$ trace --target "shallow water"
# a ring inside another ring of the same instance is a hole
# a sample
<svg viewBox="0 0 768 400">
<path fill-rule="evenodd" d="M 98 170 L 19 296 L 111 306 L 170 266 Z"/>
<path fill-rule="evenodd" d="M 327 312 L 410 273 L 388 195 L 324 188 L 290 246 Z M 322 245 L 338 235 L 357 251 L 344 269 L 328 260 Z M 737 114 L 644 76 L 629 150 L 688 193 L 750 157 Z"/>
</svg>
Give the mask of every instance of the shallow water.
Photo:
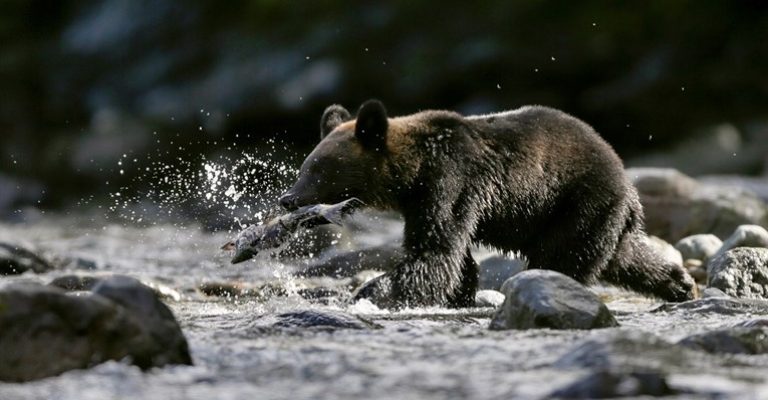
<svg viewBox="0 0 768 400">
<path fill-rule="evenodd" d="M 471 398 L 486 399 L 541 398 L 598 368 L 626 371 L 659 371 L 665 374 L 671 387 L 689 393 L 674 398 L 768 398 L 768 356 L 716 356 L 694 351 L 670 351 L 665 342 L 673 343 L 689 334 L 732 325 L 756 316 L 676 312 L 648 312 L 659 304 L 651 300 L 613 289 L 597 288 L 623 326 L 616 328 L 591 331 L 532 330 L 495 332 L 487 330 L 491 309 L 452 310 L 444 309 L 421 309 L 390 313 L 365 304 L 319 304 L 292 294 L 264 299 L 207 297 L 195 289 L 200 283 L 215 281 L 261 282 L 278 281 L 286 287 L 317 284 L 334 284 L 332 280 L 294 281 L 286 277 L 300 262 L 282 263 L 268 257 L 232 266 L 218 248 L 230 238 L 226 233 L 207 233 L 195 226 L 160 225 L 147 227 L 89 224 L 74 218 L 48 217 L 34 224 L 0 226 L 0 241 L 29 243 L 52 259 L 79 258 L 80 262 L 70 262 L 66 269 L 47 274 L 0 278 L 0 283 L 28 280 L 46 283 L 63 274 L 124 274 L 159 283 L 177 291 L 180 300 L 167 299 L 189 342 L 195 365 L 164 367 L 143 373 L 136 367 L 112 361 L 88 370 L 70 371 L 60 376 L 23 384 L 0 384 L 0 399 L 207 399 L 258 399 L 369 398 L 420 399 Z M 267 331 L 259 328 L 262 316 L 300 309 L 341 311 L 361 315 L 381 325 L 381 329 L 331 330 L 302 328 Z M 622 334 L 641 342 L 658 338 L 662 343 L 602 355 L 590 351 L 589 344 Z M 381 235 L 360 234 L 349 247 L 361 246 L 391 240 L 396 224 L 389 223 Z"/>
</svg>

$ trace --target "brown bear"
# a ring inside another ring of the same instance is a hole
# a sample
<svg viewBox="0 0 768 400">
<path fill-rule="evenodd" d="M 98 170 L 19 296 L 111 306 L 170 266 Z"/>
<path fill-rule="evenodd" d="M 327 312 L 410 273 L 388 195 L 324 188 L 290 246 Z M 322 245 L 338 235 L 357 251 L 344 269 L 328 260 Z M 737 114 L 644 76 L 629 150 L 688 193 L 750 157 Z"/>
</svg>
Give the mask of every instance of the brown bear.
<svg viewBox="0 0 768 400">
<path fill-rule="evenodd" d="M 279 200 L 286 210 L 317 203 L 334 203 L 355 196 L 375 208 L 398 210 L 404 216 L 404 260 L 392 271 L 369 283 L 356 294 L 384 307 L 436 305 L 459 307 L 473 305 L 478 283 L 478 268 L 469 251 L 474 242 L 507 252 L 519 251 L 529 260 L 529 267 L 556 270 L 586 284 L 600 280 L 669 301 L 692 300 L 695 284 L 684 269 L 668 262 L 648 243 L 643 224 L 643 212 L 635 189 L 626 179 L 622 163 L 611 147 L 588 124 L 563 112 L 542 106 L 530 106 L 491 115 L 465 116 L 449 111 L 427 111 L 389 119 L 381 102 L 372 99 L 361 106 L 355 119 L 341 105 L 328 106 L 321 119 L 321 141 L 301 165 L 297 182 Z"/>
</svg>

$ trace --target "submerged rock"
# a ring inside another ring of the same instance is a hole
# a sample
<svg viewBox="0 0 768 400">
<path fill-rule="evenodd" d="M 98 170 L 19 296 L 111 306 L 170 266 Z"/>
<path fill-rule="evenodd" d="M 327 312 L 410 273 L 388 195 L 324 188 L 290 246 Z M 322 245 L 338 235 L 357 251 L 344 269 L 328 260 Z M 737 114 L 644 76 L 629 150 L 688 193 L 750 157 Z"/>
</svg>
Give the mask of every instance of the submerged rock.
<svg viewBox="0 0 768 400">
<path fill-rule="evenodd" d="M 126 358 L 142 369 L 169 364 L 191 364 L 187 343 L 170 310 L 157 299 L 152 291 L 134 280 L 120 279 L 106 279 L 94 293 L 75 296 L 55 287 L 38 285 L 10 285 L 0 290 L 0 349 L 0 381 L 27 381 L 56 375 L 68 370 L 89 367 L 108 360 L 120 360 Z"/>
<path fill-rule="evenodd" d="M 498 307 L 502 305 L 505 299 L 504 294 L 494 290 L 479 290 L 475 296 L 475 307 Z"/>
<path fill-rule="evenodd" d="M 479 289 L 498 291 L 506 280 L 527 268 L 527 263 L 524 259 L 511 257 L 507 257 L 502 255 L 492 255 L 479 262 L 478 266 L 480 271 L 479 278 Z"/>
<path fill-rule="evenodd" d="M 695 234 L 697 235 L 688 236 L 682 239 L 675 244 L 675 248 L 680 252 L 684 260 L 694 259 L 696 260 L 705 261 L 714 255 L 721 247 L 723 243 L 718 237 L 712 234 Z"/>
<path fill-rule="evenodd" d="M 768 207 L 760 198 L 748 191 L 703 184 L 673 169 L 655 168 L 630 168 L 625 172 L 637 188 L 644 208 L 647 232 L 671 242 L 676 242 L 684 237 L 700 233 L 711 233 L 719 237 L 728 237 L 738 225 L 751 224 L 768 225 Z"/>
<path fill-rule="evenodd" d="M 277 328 L 282 329 L 294 329 L 299 328 L 304 329 L 308 328 L 326 330 L 349 329 L 355 329 L 359 330 L 380 328 L 379 325 L 360 317 L 353 315 L 335 311 L 323 310 L 299 310 L 290 312 L 273 315 L 267 315 L 261 316 L 254 322 L 255 328 L 260 331 Z"/>
<path fill-rule="evenodd" d="M 577 368 L 604 369 L 608 368 L 645 369 L 654 369 L 658 366 L 673 367 L 683 367 L 694 366 L 699 363 L 683 348 L 675 345 L 649 332 L 638 331 L 616 330 L 585 340 L 567 352 L 555 362 L 555 367 L 568 369 Z"/>
<path fill-rule="evenodd" d="M 618 326 L 617 322 L 607 308 L 596 295 L 571 278 L 557 272 L 548 270 L 527 270 L 516 275 L 505 282 L 500 291 L 507 297 L 491 322 L 490 328 L 495 330 L 544 328 L 559 329 L 591 329 Z"/>
<path fill-rule="evenodd" d="M 630 372 L 608 371 L 598 371 L 589 374 L 567 386 L 551 393 L 547 398 L 572 399 L 597 399 L 642 396 L 668 396 L 680 393 L 668 385 L 665 375 L 657 372 Z"/>
<path fill-rule="evenodd" d="M 55 278 L 47 285 L 60 288 L 67 291 L 89 291 L 99 282 L 101 278 L 90 276 L 69 275 L 66 275 Z"/>
<path fill-rule="evenodd" d="M 728 251 L 711 260 L 708 266 L 708 286 L 722 290 L 726 294 L 733 297 L 763 299 L 768 298 L 768 249 L 764 248 L 740 247 Z"/>
<path fill-rule="evenodd" d="M 33 252 L 21 246 L 9 243 L 0 242 L 0 276 L 5 275 L 12 275 L 21 274 L 28 271 L 36 273 L 43 273 L 48 272 L 54 269 L 53 265 Z"/>
<path fill-rule="evenodd" d="M 762 326 L 754 326 L 750 327 L 737 327 L 698 334 L 689 336 L 681 340 L 678 344 L 692 349 L 701 350 L 710 353 L 749 354 L 763 354 L 768 353 L 768 327 Z"/>
</svg>

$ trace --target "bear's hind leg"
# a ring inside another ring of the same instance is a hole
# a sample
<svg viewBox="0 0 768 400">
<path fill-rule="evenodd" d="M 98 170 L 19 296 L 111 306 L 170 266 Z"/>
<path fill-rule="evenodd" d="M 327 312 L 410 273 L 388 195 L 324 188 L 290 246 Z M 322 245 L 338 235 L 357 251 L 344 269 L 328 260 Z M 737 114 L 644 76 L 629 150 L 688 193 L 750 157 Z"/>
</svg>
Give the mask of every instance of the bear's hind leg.
<svg viewBox="0 0 768 400">
<path fill-rule="evenodd" d="M 461 272 L 462 276 L 460 285 L 449 298 L 448 303 L 449 307 L 454 308 L 461 308 L 472 307 L 475 303 L 475 299 L 479 283 L 479 269 L 478 265 L 472 256 L 468 249 L 464 258 Z"/>
<path fill-rule="evenodd" d="M 654 296 L 667 301 L 678 302 L 695 299 L 696 284 L 690 275 L 680 266 L 666 262 L 660 254 L 649 244 L 647 235 L 640 232 L 629 232 L 622 237 L 607 268 L 602 271 L 599 278 L 609 283 L 641 293 Z"/>
</svg>

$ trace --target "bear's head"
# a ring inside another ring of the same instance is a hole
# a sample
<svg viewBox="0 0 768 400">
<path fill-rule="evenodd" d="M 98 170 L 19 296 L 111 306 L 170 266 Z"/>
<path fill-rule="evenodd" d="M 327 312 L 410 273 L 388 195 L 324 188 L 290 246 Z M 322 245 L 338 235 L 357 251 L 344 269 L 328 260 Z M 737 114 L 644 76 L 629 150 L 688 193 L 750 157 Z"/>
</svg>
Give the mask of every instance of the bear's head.
<svg viewBox="0 0 768 400">
<path fill-rule="evenodd" d="M 399 174 L 392 170 L 393 160 L 398 157 L 402 132 L 393 132 L 393 126 L 381 101 L 370 100 L 362 104 L 354 120 L 347 110 L 338 105 L 328 106 L 321 119 L 321 141 L 307 157 L 301 166 L 297 181 L 278 201 L 283 207 L 290 210 L 306 205 L 322 203 L 330 204 L 356 197 L 369 205 L 384 208 L 393 207 L 392 186 Z"/>
</svg>

